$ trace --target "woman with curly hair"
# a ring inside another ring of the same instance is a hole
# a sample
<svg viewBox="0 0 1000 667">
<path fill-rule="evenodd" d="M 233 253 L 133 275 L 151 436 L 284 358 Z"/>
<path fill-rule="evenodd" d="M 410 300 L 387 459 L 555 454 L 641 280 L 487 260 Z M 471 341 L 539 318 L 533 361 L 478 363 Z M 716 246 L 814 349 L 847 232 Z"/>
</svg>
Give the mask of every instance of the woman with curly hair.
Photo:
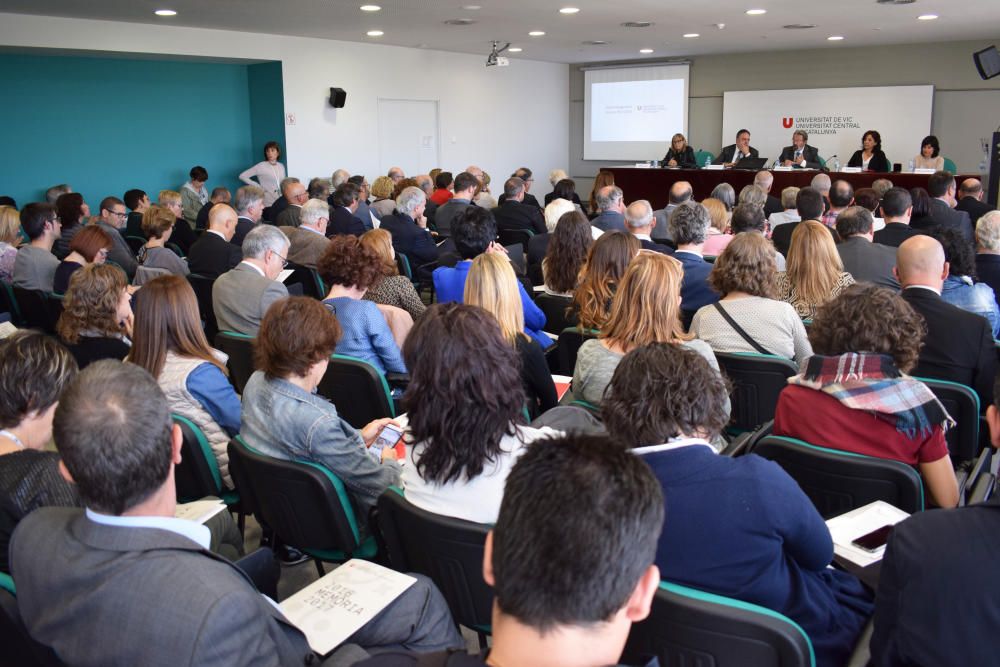
<svg viewBox="0 0 1000 667">
<path fill-rule="evenodd" d="M 790 303 L 802 319 L 810 319 L 815 316 L 817 309 L 856 282 L 850 273 L 844 272 L 844 267 L 829 230 L 822 223 L 812 220 L 808 220 L 799 224 L 792 233 L 790 249 L 788 254 L 786 270 L 777 274 L 777 298 Z"/>
<path fill-rule="evenodd" d="M 123 360 L 130 351 L 133 319 L 125 273 L 117 266 L 103 264 L 92 264 L 76 271 L 70 280 L 68 289 L 63 300 L 63 309 L 56 326 L 57 334 L 73 355 L 81 370 L 94 361 L 107 358 Z"/>
<path fill-rule="evenodd" d="M 62 231 L 60 236 L 53 245 L 52 251 L 60 260 L 66 257 L 70 251 L 69 246 L 73 236 L 81 230 L 90 214 L 89 207 L 80 193 L 69 192 L 59 195 L 56 201 L 56 212 L 62 226 Z"/>
<path fill-rule="evenodd" d="M 666 500 L 664 526 L 658 544 L 656 559 L 662 579 L 762 606 L 788 616 L 802 627 L 811 640 L 819 667 L 845 665 L 873 608 L 872 597 L 852 574 L 830 568 L 835 553 L 830 533 L 815 507 L 796 482 L 777 465 L 753 454 L 734 458 L 714 454 L 709 442 L 727 423 L 724 407 L 728 394 L 726 383 L 700 356 L 675 344 L 654 343 L 627 353 L 614 373 L 601 411 L 609 434 L 647 462 L 662 486 Z"/>
<path fill-rule="evenodd" d="M 379 216 L 391 215 L 395 209 L 395 201 L 393 195 L 395 184 L 392 179 L 387 176 L 378 176 L 371 185 L 370 191 L 375 200 L 371 203 L 370 208 L 374 209 Z"/>
<path fill-rule="evenodd" d="M 980 315 L 989 321 L 994 339 L 1000 336 L 1000 314 L 993 289 L 986 283 L 976 281 L 976 266 L 974 249 L 970 241 L 966 239 L 959 230 L 946 228 L 938 228 L 929 234 L 938 240 L 944 249 L 945 259 L 949 266 L 949 273 L 944 282 L 940 297 L 945 301 L 964 310 Z"/>
<path fill-rule="evenodd" d="M 774 248 L 770 241 L 760 234 L 742 233 L 737 235 L 716 260 L 709 276 L 709 285 L 723 296 L 719 302 L 699 309 L 693 319 L 690 332 L 710 345 L 714 351 L 729 353 L 736 352 L 765 353 L 793 359 L 799 364 L 813 354 L 803 323 L 789 303 L 775 299 L 776 268 Z M 724 316 L 734 321 L 738 329 Z"/>
<path fill-rule="evenodd" d="M 797 438 L 813 444 L 906 463 L 918 468 L 933 501 L 940 507 L 954 507 L 958 500 L 958 487 L 943 432 L 955 423 L 928 387 L 905 373 L 915 366 L 926 330 L 923 320 L 903 298 L 888 289 L 864 284 L 853 286 L 819 309 L 809 333 L 815 355 L 808 360 L 802 373 L 787 380 L 789 385 L 781 392 L 775 413 L 774 434 Z"/>
<path fill-rule="evenodd" d="M 139 265 L 148 268 L 163 269 L 175 275 L 186 276 L 190 273 L 187 263 L 171 250 L 166 248 L 166 244 L 170 239 L 178 219 L 172 210 L 158 205 L 153 205 L 143 213 L 142 230 L 147 239 L 146 244 L 138 251 L 138 259 Z"/>
<path fill-rule="evenodd" d="M 580 274 L 593 241 L 590 223 L 581 212 L 575 210 L 561 216 L 552 234 L 542 265 L 545 292 L 561 296 L 572 296 L 580 280 Z"/>
<path fill-rule="evenodd" d="M 382 265 L 378 254 L 361 244 L 359 239 L 351 235 L 337 235 L 330 240 L 329 246 L 317 263 L 317 269 L 330 290 L 323 302 L 336 316 L 342 330 L 342 336 L 337 344 L 336 353 L 355 357 L 371 363 L 380 373 L 407 373 L 401 353 L 385 318 L 375 303 L 363 299 L 368 288 L 381 277 Z"/>
<path fill-rule="evenodd" d="M 114 244 L 113 239 L 102 227 L 94 225 L 89 225 L 80 230 L 72 239 L 69 246 L 70 252 L 59 265 L 56 270 L 53 283 L 53 293 L 64 294 L 68 288 L 70 278 L 78 269 L 91 264 L 103 264 Z"/>
<path fill-rule="evenodd" d="M 380 304 L 400 308 L 410 314 L 414 321 L 425 311 L 426 307 L 410 280 L 404 276 L 399 275 L 391 235 L 386 229 L 374 229 L 368 231 L 360 237 L 361 245 L 378 255 L 381 274 L 365 293 L 364 299 Z"/>
<path fill-rule="evenodd" d="M 537 429 L 524 425 L 523 407 L 525 398 L 516 349 L 505 340 L 496 319 L 480 307 L 451 303 L 432 305 L 408 337 L 403 352 L 412 376 L 403 400 L 408 422 L 406 432 L 408 466 L 403 467 L 402 480 L 407 500 L 427 511 L 480 523 L 495 523 L 509 469 L 531 442 L 540 438 L 561 435 L 548 427 Z"/>
<path fill-rule="evenodd" d="M 483 253 L 473 260 L 464 288 L 464 303 L 481 307 L 496 318 L 506 343 L 515 348 L 519 354 L 521 375 L 526 392 L 529 415 L 535 416 L 556 406 L 558 401 L 554 384 L 541 345 L 526 333 L 517 280 L 510 262 L 506 257 L 495 253 Z"/>
<path fill-rule="evenodd" d="M 610 315 L 612 299 L 618 284 L 629 264 L 642 248 L 638 238 L 625 232 L 613 231 L 604 234 L 591 245 L 570 307 L 570 314 L 578 320 L 581 330 L 601 330 Z"/>
</svg>

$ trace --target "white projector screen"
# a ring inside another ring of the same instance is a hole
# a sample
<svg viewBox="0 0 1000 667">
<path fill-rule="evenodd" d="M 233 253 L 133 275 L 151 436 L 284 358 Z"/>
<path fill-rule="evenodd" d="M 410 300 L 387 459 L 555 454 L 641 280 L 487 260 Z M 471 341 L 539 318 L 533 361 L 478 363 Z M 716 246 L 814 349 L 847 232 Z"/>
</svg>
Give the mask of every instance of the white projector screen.
<svg viewBox="0 0 1000 667">
<path fill-rule="evenodd" d="M 643 67 L 585 70 L 584 137 L 584 160 L 649 160 L 662 158 L 669 147 L 670 139 L 676 132 L 687 133 L 689 67 L 687 63 Z"/>
</svg>

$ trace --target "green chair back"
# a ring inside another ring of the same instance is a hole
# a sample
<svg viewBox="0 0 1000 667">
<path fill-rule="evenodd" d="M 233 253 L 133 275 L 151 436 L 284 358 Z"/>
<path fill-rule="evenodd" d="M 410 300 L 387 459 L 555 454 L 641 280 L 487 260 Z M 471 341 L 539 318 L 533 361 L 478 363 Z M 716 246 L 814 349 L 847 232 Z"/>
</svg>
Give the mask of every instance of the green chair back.
<svg viewBox="0 0 1000 667">
<path fill-rule="evenodd" d="M 944 166 L 944 170 L 948 171 L 954 175 L 958 174 L 957 173 L 957 167 L 954 161 L 949 158 L 945 157 L 943 159 Z"/>
</svg>

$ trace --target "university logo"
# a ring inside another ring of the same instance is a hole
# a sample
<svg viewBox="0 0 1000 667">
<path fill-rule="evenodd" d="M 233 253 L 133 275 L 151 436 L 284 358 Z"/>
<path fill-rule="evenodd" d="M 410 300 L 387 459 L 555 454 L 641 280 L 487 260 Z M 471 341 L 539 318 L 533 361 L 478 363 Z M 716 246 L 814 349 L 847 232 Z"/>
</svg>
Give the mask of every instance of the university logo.
<svg viewBox="0 0 1000 667">
<path fill-rule="evenodd" d="M 794 123 L 794 118 L 790 117 L 782 117 L 782 124 L 784 128 L 789 129 L 793 127 Z"/>
</svg>

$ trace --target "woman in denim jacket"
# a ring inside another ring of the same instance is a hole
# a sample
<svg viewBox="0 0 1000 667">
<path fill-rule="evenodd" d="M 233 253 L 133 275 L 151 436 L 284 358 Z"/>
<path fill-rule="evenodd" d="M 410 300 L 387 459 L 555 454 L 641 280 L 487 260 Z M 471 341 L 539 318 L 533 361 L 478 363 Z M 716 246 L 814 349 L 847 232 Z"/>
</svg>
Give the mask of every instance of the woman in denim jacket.
<svg viewBox="0 0 1000 667">
<path fill-rule="evenodd" d="M 329 358 L 341 334 L 341 329 L 335 317 L 317 300 L 307 297 L 292 297 L 277 302 L 270 307 L 263 320 L 254 347 L 256 371 L 247 383 L 243 395 L 241 434 L 247 445 L 266 455 L 286 460 L 302 460 L 324 465 L 342 481 L 349 493 L 359 524 L 363 525 L 371 507 L 389 485 L 399 485 L 400 467 L 392 447 L 383 449 L 377 459 L 369 449 L 382 427 L 392 419 L 374 420 L 359 431 L 339 417 L 336 406 L 314 393 L 327 368 Z"/>
<path fill-rule="evenodd" d="M 974 249 L 970 241 L 963 236 L 961 232 L 952 229 L 940 228 L 931 233 L 943 246 L 946 260 L 949 265 L 949 274 L 943 284 L 941 295 L 943 300 L 964 310 L 981 315 L 989 321 L 994 339 L 1000 336 L 1000 315 L 993 289 L 986 283 L 974 282 L 976 267 Z"/>
</svg>

